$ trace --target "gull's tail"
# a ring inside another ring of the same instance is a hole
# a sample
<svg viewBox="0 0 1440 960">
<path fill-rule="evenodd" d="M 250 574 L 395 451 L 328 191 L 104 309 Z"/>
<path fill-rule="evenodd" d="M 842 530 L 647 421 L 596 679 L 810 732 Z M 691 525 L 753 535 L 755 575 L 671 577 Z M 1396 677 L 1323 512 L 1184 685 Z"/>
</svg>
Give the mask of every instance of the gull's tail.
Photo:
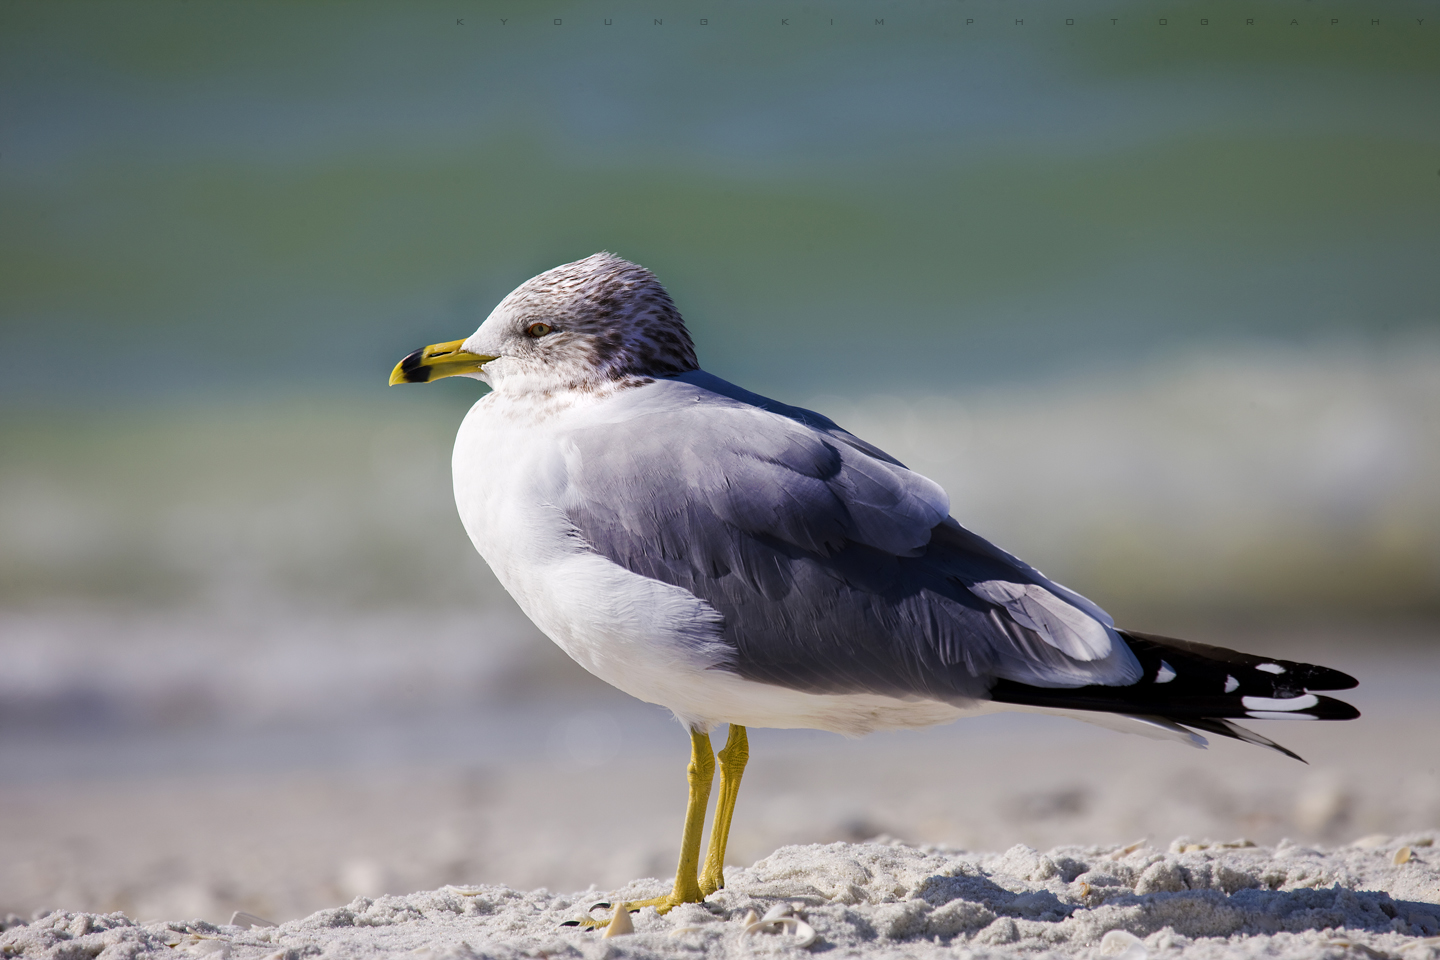
<svg viewBox="0 0 1440 960">
<path fill-rule="evenodd" d="M 1347 720 L 1359 717 L 1359 711 L 1344 701 L 1314 693 L 1354 688 L 1358 681 L 1339 671 L 1316 665 L 1267 658 L 1198 643 L 1126 631 L 1118 631 L 1143 666 L 1143 679 L 1128 686 L 1088 686 L 1073 688 L 1043 688 L 1002 679 L 989 691 L 996 702 L 1064 711 L 1118 714 L 1174 729 L 1177 725 L 1269 747 L 1303 762 L 1297 754 L 1231 721 L 1235 718 L 1301 720 Z"/>
</svg>

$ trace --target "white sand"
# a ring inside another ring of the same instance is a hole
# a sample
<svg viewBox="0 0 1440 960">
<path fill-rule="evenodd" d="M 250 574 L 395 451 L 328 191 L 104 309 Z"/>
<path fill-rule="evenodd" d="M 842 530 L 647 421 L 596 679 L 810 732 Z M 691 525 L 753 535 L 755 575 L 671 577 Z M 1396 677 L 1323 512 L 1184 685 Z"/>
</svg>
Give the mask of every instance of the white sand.
<svg viewBox="0 0 1440 960">
<path fill-rule="evenodd" d="M 968 950 L 1101 956 L 1103 934 L 1119 927 L 1144 937 L 1156 956 L 1166 935 L 1200 955 L 1365 956 L 1354 948 L 1322 945 L 1345 938 L 1380 953 L 1425 960 L 1440 896 L 1435 866 L 1440 828 L 1440 704 L 1432 695 L 1439 670 L 1431 647 L 1364 649 L 1310 650 L 1316 659 L 1364 676 L 1353 697 L 1365 716 L 1347 724 L 1270 724 L 1264 729 L 1313 761 L 1311 767 L 1245 744 L 1221 742 L 1202 752 L 1059 719 L 1009 715 L 854 741 L 809 732 L 756 731 L 731 841 L 731 888 L 704 910 L 638 918 L 636 937 L 605 941 L 555 926 L 591 902 L 624 890 L 651 896 L 666 884 L 623 884 L 673 871 L 685 790 L 683 732 L 661 711 L 613 698 L 536 701 L 516 716 L 421 716 L 405 724 L 351 724 L 326 733 L 294 726 L 247 734 L 207 728 L 152 735 L 0 735 L 0 914 L 47 918 L 0 934 L 0 956 L 89 957 L 115 945 L 111 958 L 179 949 L 271 957 L 460 950 L 491 954 L 759 950 L 787 950 L 773 939 L 736 947 L 748 899 L 804 903 L 822 939 L 808 953 L 860 944 L 867 951 L 911 954 Z M 1112 862 L 1101 856 L 1143 836 L 1163 849 L 1179 835 L 1250 838 L 1270 848 L 1165 855 L 1149 848 Z M 240 909 L 283 923 L 279 931 L 225 931 L 216 926 Z M 933 852 L 1008 848 L 1049 849 L 1056 873 L 1024 856 L 990 857 Z M 874 837 L 899 836 L 913 847 L 790 846 Z M 672 926 L 712 923 L 732 917 L 712 931 L 667 940 Z M 481 892 L 391 896 L 450 884 Z M 957 871 L 962 880 L 927 891 L 925 879 Z M 1391 838 L 1366 850 L 1346 845 L 1372 833 Z M 1394 866 L 1394 851 L 1408 841 L 1418 858 Z M 520 894 L 516 889 L 582 890 L 584 895 Z M 571 734 L 610 730 L 599 742 Z"/>
<path fill-rule="evenodd" d="M 365 898 L 272 928 L 215 925 L 200 921 L 139 924 L 122 914 L 53 913 L 0 933 L 0 956 L 103 959 L 186 955 L 225 958 L 373 957 L 407 954 L 423 957 L 697 957 L 806 952 L 782 934 L 746 934 L 739 919 L 752 910 L 761 915 L 777 903 L 793 904 L 819 935 L 807 951 L 882 957 L 970 956 L 1195 957 L 1440 957 L 1440 849 L 1432 832 L 1404 837 L 1372 837 L 1360 844 L 1326 851 L 1286 843 L 1270 848 L 1174 841 L 1166 851 L 1138 843 L 1133 848 L 1061 847 L 1044 854 L 1020 845 L 1002 854 L 976 854 L 879 842 L 784 847 L 749 868 L 729 870 L 729 886 L 702 905 L 684 906 L 663 917 L 648 909 L 634 916 L 634 934 L 605 940 L 596 933 L 558 926 L 601 896 L 597 891 L 562 895 L 497 886 L 454 887 L 403 896 Z M 663 891 L 669 884 L 645 879 L 614 893 L 640 898 Z"/>
<path fill-rule="evenodd" d="M 612 695 L 609 700 L 545 701 L 523 717 L 431 719 L 405 726 L 345 725 L 325 735 L 287 727 L 252 740 L 203 730 L 163 743 L 91 735 L 92 741 L 0 738 L 0 916 L 60 910 L 223 922 L 240 909 L 283 923 L 347 901 L 458 884 L 505 884 L 518 889 L 611 890 L 637 877 L 666 876 L 673 870 L 685 799 L 686 736 L 664 712 Z M 746 866 L 786 845 L 866 840 L 882 833 L 915 844 L 975 850 L 1123 844 L 1143 837 L 1164 846 L 1173 836 L 1246 837 L 1268 846 L 1286 839 L 1333 848 L 1370 834 L 1400 835 L 1440 828 L 1440 753 L 1433 744 L 1440 706 L 1433 694 L 1440 661 L 1422 647 L 1375 654 L 1316 652 L 1317 659 L 1365 676 L 1353 699 L 1365 715 L 1354 722 L 1269 724 L 1263 729 L 1312 761 L 1309 766 L 1252 746 L 1226 740 L 1205 751 L 1124 735 L 1063 719 L 1006 714 L 929 730 L 848 740 L 814 732 L 752 731 L 752 753 L 730 839 L 731 866 Z M 609 728 L 604 737 L 571 736 Z M 46 765 L 66 758 L 60 774 Z"/>
</svg>

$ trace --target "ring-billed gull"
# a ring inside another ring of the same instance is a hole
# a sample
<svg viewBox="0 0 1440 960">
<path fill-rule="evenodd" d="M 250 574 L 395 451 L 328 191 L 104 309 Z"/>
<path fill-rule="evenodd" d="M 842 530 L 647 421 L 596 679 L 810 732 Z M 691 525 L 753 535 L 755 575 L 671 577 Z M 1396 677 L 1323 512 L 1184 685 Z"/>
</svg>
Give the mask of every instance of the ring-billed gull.
<svg viewBox="0 0 1440 960">
<path fill-rule="evenodd" d="M 586 669 L 629 694 L 671 709 L 691 732 L 690 792 L 679 863 L 672 893 L 628 908 L 696 902 L 722 886 L 726 840 L 748 749 L 745 727 L 817 728 L 851 734 L 928 725 L 998 708 L 1059 712 L 1142 734 L 1206 745 L 1198 730 L 1289 751 L 1231 721 L 1235 719 L 1351 719 L 1355 708 L 1313 691 L 1348 689 L 1357 681 L 1335 670 L 1118 629 L 1103 609 L 958 524 L 944 489 L 817 413 L 766 399 L 701 370 L 681 315 L 653 273 L 602 252 L 538 275 L 509 294 L 470 337 L 413 352 L 393 370 L 391 384 L 466 375 L 491 385 L 460 426 L 453 455 L 454 491 L 464 527 L 497 577 L 537 626 Z M 699 860 L 703 822 L 716 765 L 708 732 L 722 722 L 730 729 L 719 755 L 719 796 L 705 862 Z"/>
</svg>

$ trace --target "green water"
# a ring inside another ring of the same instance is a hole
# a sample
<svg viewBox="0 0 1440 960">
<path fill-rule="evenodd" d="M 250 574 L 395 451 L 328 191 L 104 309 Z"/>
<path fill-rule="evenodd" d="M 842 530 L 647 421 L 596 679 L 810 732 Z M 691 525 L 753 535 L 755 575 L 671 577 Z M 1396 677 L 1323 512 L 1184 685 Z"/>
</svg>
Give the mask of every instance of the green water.
<svg viewBox="0 0 1440 960">
<path fill-rule="evenodd" d="M 413 347 L 467 335 L 510 288 L 542 269 L 607 248 L 656 269 L 689 320 L 707 369 L 794 403 L 814 402 L 946 484 L 959 518 L 1135 623 L 1161 631 L 1178 620 L 1430 618 L 1440 606 L 1436 331 L 1440 317 L 1440 25 L 1424 3 L 1366 5 L 1308 0 L 1074 4 L 1065 0 L 452 0 L 446 3 L 12 2 L 0 5 L 0 610 L 12 680 L 26 690 L 67 690 L 102 664 L 115 685 L 139 649 L 144 670 L 224 656 L 240 672 L 262 646 L 279 659 L 256 676 L 324 677 L 347 689 L 351 629 L 400 610 L 416 662 L 443 672 L 453 649 L 426 639 L 433 619 L 517 614 L 466 542 L 449 499 L 447 447 L 474 385 L 448 382 L 408 393 L 383 386 L 390 366 Z"/>
<path fill-rule="evenodd" d="M 5 135 L 0 158 L 0 396 L 11 405 L 43 406 L 77 399 L 377 389 L 394 357 L 420 344 L 466 335 L 509 288 L 541 269 L 606 248 L 655 268 L 689 317 L 707 366 L 765 389 L 935 389 L 1125 366 L 1217 343 L 1365 339 L 1437 324 L 1440 300 L 1440 24 L 1411 25 L 1425 4 L 1389 4 L 1378 27 L 1369 5 L 1307 2 L 1075 5 L 991 0 L 761 3 L 744 0 L 543 0 L 397 4 L 176 2 L 147 4 L 9 3 L 0 12 L 0 69 Z"/>
</svg>

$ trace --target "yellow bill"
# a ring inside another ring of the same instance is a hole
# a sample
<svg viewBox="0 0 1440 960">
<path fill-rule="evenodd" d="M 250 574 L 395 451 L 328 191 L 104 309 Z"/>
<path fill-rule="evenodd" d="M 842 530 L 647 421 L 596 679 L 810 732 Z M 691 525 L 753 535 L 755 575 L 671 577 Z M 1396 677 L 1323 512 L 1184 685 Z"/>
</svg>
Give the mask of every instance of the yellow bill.
<svg viewBox="0 0 1440 960">
<path fill-rule="evenodd" d="M 476 372 L 495 357 L 470 353 L 461 349 L 464 339 L 427 346 L 404 357 L 392 370 L 389 380 L 390 385 L 405 383 L 423 383 L 447 377 Z"/>
</svg>

